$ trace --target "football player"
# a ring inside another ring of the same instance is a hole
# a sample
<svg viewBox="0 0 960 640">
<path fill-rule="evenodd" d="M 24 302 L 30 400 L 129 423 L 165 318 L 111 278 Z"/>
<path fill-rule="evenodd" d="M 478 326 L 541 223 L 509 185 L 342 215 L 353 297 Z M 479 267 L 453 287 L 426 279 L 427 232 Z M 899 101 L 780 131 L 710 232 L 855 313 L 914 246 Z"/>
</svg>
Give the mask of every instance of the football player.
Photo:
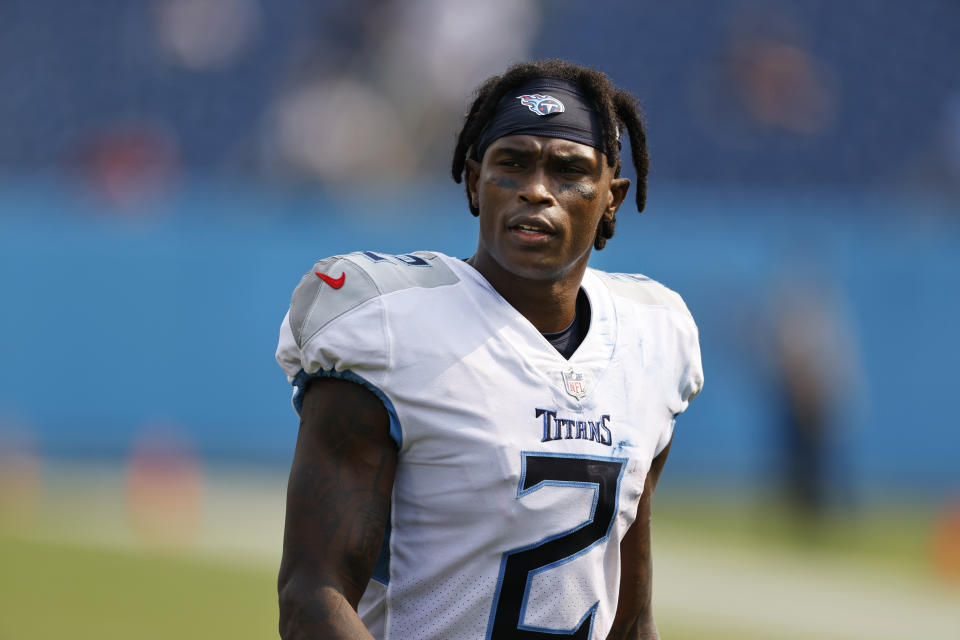
<svg viewBox="0 0 960 640">
<path fill-rule="evenodd" d="M 588 268 L 589 255 L 613 236 L 616 212 L 628 193 L 629 181 L 620 176 L 620 135 L 628 134 L 637 175 L 636 207 L 644 209 L 649 158 L 636 99 L 595 70 L 555 60 L 517 65 L 481 86 L 460 133 L 453 160 L 453 178 L 465 182 L 469 210 L 480 219 L 477 250 L 467 261 L 425 250 L 397 256 L 369 250 L 320 260 L 299 282 L 282 325 L 277 357 L 292 384 L 301 423 L 289 483 L 279 591 L 281 635 L 285 638 L 470 639 L 657 638 L 651 607 L 650 516 L 652 495 L 670 447 L 675 420 L 703 385 L 697 329 L 680 296 L 642 275 L 605 273 Z"/>
</svg>

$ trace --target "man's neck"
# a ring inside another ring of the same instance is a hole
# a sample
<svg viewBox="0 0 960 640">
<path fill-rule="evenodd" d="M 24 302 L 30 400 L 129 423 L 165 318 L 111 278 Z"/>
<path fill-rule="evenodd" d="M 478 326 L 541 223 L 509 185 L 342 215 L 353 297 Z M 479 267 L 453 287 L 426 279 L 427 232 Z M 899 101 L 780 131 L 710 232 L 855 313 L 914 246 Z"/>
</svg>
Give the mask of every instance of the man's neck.
<svg viewBox="0 0 960 640">
<path fill-rule="evenodd" d="M 575 317 L 577 296 L 586 267 L 586 263 L 574 267 L 559 279 L 551 281 L 533 280 L 522 278 L 506 271 L 494 259 L 479 260 L 477 254 L 466 261 L 477 270 L 494 288 L 502 297 L 542 333 L 553 333 L 561 331 L 568 327 Z"/>
</svg>

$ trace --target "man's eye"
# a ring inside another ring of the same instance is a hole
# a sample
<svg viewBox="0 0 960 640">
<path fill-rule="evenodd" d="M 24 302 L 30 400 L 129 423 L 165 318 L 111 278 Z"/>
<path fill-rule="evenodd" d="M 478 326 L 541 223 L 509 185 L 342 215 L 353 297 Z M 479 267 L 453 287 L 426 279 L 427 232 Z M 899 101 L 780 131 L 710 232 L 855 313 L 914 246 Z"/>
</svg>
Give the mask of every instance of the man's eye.
<svg viewBox="0 0 960 640">
<path fill-rule="evenodd" d="M 513 160 L 503 160 L 498 162 L 498 166 L 510 167 L 514 167 L 514 168 L 523 166 L 517 161 Z"/>
</svg>

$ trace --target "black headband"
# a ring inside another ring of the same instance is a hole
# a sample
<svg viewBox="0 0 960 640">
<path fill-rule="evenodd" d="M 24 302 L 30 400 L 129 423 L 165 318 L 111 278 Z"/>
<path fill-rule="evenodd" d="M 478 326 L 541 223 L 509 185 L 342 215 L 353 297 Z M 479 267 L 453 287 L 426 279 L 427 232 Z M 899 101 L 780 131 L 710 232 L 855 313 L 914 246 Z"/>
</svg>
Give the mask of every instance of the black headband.
<svg viewBox="0 0 960 640">
<path fill-rule="evenodd" d="M 497 139 L 506 135 L 523 134 L 565 139 L 590 146 L 602 151 L 604 147 L 601 131 L 599 114 L 575 85 L 562 79 L 545 77 L 534 79 L 510 91 L 501 98 L 493 115 L 474 146 L 473 153 L 474 160 L 481 160 L 488 146 Z"/>
</svg>

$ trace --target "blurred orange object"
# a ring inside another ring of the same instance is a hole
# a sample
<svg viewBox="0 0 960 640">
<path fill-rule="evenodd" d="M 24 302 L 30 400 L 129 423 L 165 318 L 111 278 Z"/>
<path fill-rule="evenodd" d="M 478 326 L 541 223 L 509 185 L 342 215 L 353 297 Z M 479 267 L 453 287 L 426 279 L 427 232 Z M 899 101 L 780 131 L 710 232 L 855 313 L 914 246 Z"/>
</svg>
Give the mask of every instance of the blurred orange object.
<svg viewBox="0 0 960 640">
<path fill-rule="evenodd" d="M 932 540 L 932 554 L 935 567 L 939 574 L 946 579 L 960 583 L 960 500 L 946 507 L 934 524 Z"/>
<path fill-rule="evenodd" d="M 16 530 L 21 530 L 30 526 L 34 521 L 42 492 L 42 472 L 40 463 L 34 454 L 26 447 L 17 447 L 8 442 L 0 442 L 0 525 Z"/>
<path fill-rule="evenodd" d="M 141 541 L 151 545 L 169 548 L 182 548 L 193 544 L 199 532 L 203 503 L 203 476 L 198 462 L 182 438 L 172 431 L 150 429 L 143 434 L 131 453 L 127 469 L 127 501 L 132 527 Z"/>
</svg>

